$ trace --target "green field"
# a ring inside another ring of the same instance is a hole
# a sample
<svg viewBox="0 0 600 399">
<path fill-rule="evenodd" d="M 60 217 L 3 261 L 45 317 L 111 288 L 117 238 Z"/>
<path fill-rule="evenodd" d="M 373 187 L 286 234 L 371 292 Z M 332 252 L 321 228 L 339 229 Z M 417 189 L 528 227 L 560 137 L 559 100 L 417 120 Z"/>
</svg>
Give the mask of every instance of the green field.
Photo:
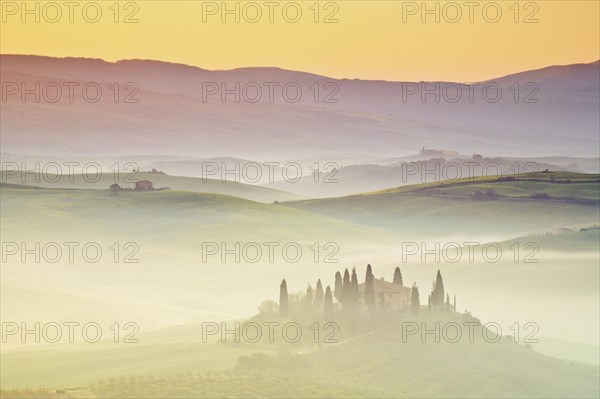
<svg viewBox="0 0 600 399">
<path fill-rule="evenodd" d="M 20 355 L 16 353 L 4 354 L 4 365 L 11 368 L 29 367 L 31 377 L 40 378 L 40 386 L 30 385 L 30 393 L 24 390 L 3 392 L 3 398 L 36 397 L 36 390 L 50 388 L 44 382 L 52 378 L 63 383 L 60 392 L 49 397 L 119 398 L 172 396 L 213 398 L 218 397 L 333 397 L 437 397 L 444 398 L 467 397 L 563 397 L 584 398 L 598 396 L 598 368 L 572 362 L 567 362 L 539 354 L 521 343 L 515 343 L 512 336 L 496 337 L 492 330 L 484 340 L 482 327 L 473 328 L 472 342 L 466 333 L 456 342 L 420 334 L 407 335 L 401 323 L 415 323 L 422 328 L 432 329 L 435 323 L 465 326 L 464 322 L 478 322 L 470 316 L 453 313 L 435 313 L 429 316 L 424 306 L 418 319 L 408 316 L 334 344 L 324 344 L 319 348 L 294 347 L 276 342 L 269 348 L 244 344 L 200 343 L 198 326 L 191 326 L 155 333 L 143 344 L 114 353 L 106 348 L 85 349 L 81 347 Z M 341 332 L 348 326 L 340 321 Z"/>
<path fill-rule="evenodd" d="M 181 397 L 263 397 L 287 395 L 291 397 L 489 397 L 503 391 L 506 397 L 593 397 L 598 395 L 598 367 L 577 363 L 591 359 L 581 353 L 583 348 L 594 354 L 598 334 L 599 252 L 598 207 L 570 201 L 529 198 L 529 194 L 555 188 L 554 196 L 593 200 L 599 185 L 595 176 L 569 175 L 570 184 L 549 181 L 483 182 L 455 185 L 415 186 L 356 196 L 266 204 L 223 194 L 173 190 L 112 192 L 102 189 L 35 188 L 11 184 L 0 185 L 2 242 L 97 242 L 107 253 L 99 262 L 36 262 L 11 255 L 1 268 L 1 321 L 34 322 L 97 321 L 105 330 L 114 323 L 136 322 L 140 327 L 138 344 L 102 342 L 46 345 L 22 344 L 12 341 L 2 346 L 2 396 L 83 397 L 158 397 L 176 394 Z M 394 267 L 401 266 L 406 285 L 418 284 L 424 302 L 437 268 L 443 272 L 448 294 L 457 296 L 459 312 L 469 310 L 486 322 L 497 322 L 505 329 L 515 322 L 539 324 L 540 352 L 503 340 L 501 344 L 431 345 L 398 343 L 395 325 L 361 338 L 343 335 L 349 342 L 314 351 L 306 343 L 296 346 L 203 344 L 199 338 L 199 322 L 248 319 L 264 299 L 276 300 L 281 279 L 287 279 L 290 293 L 301 292 L 318 279 L 333 287 L 334 272 L 356 266 L 362 282 L 366 263 L 372 264 L 376 276 L 391 280 Z M 505 254 L 498 263 L 463 259 L 455 264 L 416 256 L 402 261 L 402 242 L 435 243 L 476 241 L 482 244 L 497 240 Z M 248 262 L 215 256 L 202 260 L 202 243 L 227 243 L 298 242 L 305 252 L 299 263 L 286 262 L 280 255 L 273 261 Z M 115 261 L 109 248 L 114 243 L 137 243 L 136 264 Z M 472 190 L 486 190 L 488 185 L 504 197 L 524 196 L 528 199 L 502 198 L 479 200 L 466 198 Z M 516 262 L 512 248 L 530 243 L 538 245 L 534 263 L 524 262 L 523 253 Z M 324 243 L 337 243 L 336 263 L 324 263 Z M 309 247 L 320 242 L 319 261 Z M 567 360 L 552 359 L 539 352 L 549 353 Z M 257 351 L 272 357 L 249 356 Z"/>
<path fill-rule="evenodd" d="M 115 183 L 124 189 L 135 188 L 135 181 L 147 180 L 152 182 L 155 189 L 167 187 L 173 190 L 182 191 L 222 194 L 270 204 L 275 201 L 283 201 L 300 199 L 300 196 L 277 190 L 241 182 L 206 179 L 195 177 L 174 176 L 165 174 L 148 172 L 124 173 L 103 173 L 98 177 L 90 172 L 89 174 L 57 175 L 49 173 L 9 171 L 2 170 L 0 174 L 0 181 L 4 184 L 13 184 L 58 189 L 89 189 L 108 190 L 111 185 Z"/>
<path fill-rule="evenodd" d="M 600 175 L 569 172 L 535 172 L 512 176 L 490 177 L 481 176 L 440 182 L 406 186 L 369 193 L 366 195 L 372 195 L 402 193 L 411 193 L 417 195 L 444 195 L 470 198 L 474 192 L 479 191 L 484 193 L 492 189 L 499 198 L 514 199 L 526 199 L 537 194 L 549 194 L 547 199 L 566 200 L 593 200 L 598 201 L 600 197 Z"/>
<path fill-rule="evenodd" d="M 597 202 L 600 197 L 600 179 L 598 175 L 580 174 L 565 172 L 538 173 L 521 176 L 515 182 L 488 178 L 461 179 L 457 181 L 406 186 L 352 196 L 286 202 L 284 205 L 355 223 L 388 229 L 403 233 L 408 230 L 416 237 L 440 237 L 456 235 L 487 235 L 490 239 L 501 240 L 534 233 L 543 233 L 555 227 L 584 224 L 596 224 L 600 216 Z M 484 194 L 491 189 L 495 191 L 495 197 L 478 199 L 472 195 L 478 191 Z M 547 193 L 551 198 L 536 198 L 531 196 Z"/>
</svg>

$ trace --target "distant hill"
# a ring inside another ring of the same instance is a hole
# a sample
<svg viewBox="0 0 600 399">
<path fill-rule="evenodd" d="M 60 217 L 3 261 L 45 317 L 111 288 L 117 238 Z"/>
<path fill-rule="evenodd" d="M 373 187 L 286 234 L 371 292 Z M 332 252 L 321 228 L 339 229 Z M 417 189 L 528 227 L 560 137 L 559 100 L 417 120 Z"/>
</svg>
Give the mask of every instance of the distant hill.
<svg viewBox="0 0 600 399">
<path fill-rule="evenodd" d="M 335 79 L 308 73 L 271 68 L 242 68 L 229 71 L 210 71 L 190 66 L 146 60 L 125 60 L 112 63 L 96 59 L 59 58 L 19 55 L 1 55 L 2 81 L 32 85 L 56 84 L 65 88 L 63 98 L 57 103 L 25 101 L 18 95 L 10 95 L 2 106 L 3 150 L 23 153 L 68 154 L 155 154 L 209 156 L 222 154 L 249 159 L 274 160 L 353 153 L 383 158 L 411 154 L 415 147 L 450 148 L 465 154 L 476 152 L 517 156 L 539 156 L 560 155 L 597 156 L 599 122 L 597 116 L 600 83 L 598 63 L 559 66 L 516 74 L 494 80 L 503 95 L 496 101 L 485 100 L 482 89 L 486 82 L 473 86 L 450 82 L 427 82 L 430 88 L 437 83 L 459 89 L 465 94 L 455 102 L 407 94 L 407 85 L 417 85 L 421 82 L 396 82 Z M 207 97 L 202 85 L 207 83 L 230 88 L 250 84 L 262 87 L 258 102 L 245 101 L 249 94 L 236 103 L 231 95 L 223 100 L 219 94 Z M 81 87 L 90 82 L 98 83 L 104 95 L 100 101 L 93 103 L 84 101 L 80 92 L 72 103 L 68 101 L 65 82 L 78 82 Z M 301 88 L 303 94 L 294 102 L 285 100 L 281 90 L 287 83 Z M 271 103 L 265 81 L 280 84 Z M 120 86 L 118 101 L 114 101 L 114 82 Z M 475 86 L 476 96 L 471 102 L 468 98 L 468 91 Z M 126 95 L 131 95 L 138 103 L 123 103 Z M 514 83 L 519 86 L 519 94 L 515 100 Z M 132 81 L 136 86 L 125 86 Z"/>
<path fill-rule="evenodd" d="M 405 193 L 410 193 L 418 195 L 437 196 L 452 198 L 477 199 L 554 200 L 586 203 L 586 200 L 590 200 L 589 205 L 595 204 L 600 198 L 600 174 L 586 174 L 567 172 L 542 171 L 515 175 L 499 176 L 482 176 L 437 182 L 378 191 L 372 194 Z"/>
<path fill-rule="evenodd" d="M 478 177 L 484 175 L 495 177 L 501 175 L 514 176 L 523 172 L 543 171 L 547 170 L 592 173 L 599 173 L 598 158 L 562 158 L 558 157 L 538 158 L 522 158 L 482 157 L 475 160 L 472 156 L 451 156 L 442 157 L 417 156 L 381 160 L 367 164 L 335 165 L 335 170 L 331 167 L 321 172 L 317 179 L 312 175 L 303 177 L 300 181 L 291 183 L 283 179 L 263 186 L 308 196 L 320 198 L 349 195 L 364 192 L 386 189 L 390 187 L 461 179 Z"/>
<path fill-rule="evenodd" d="M 135 181 L 147 180 L 152 182 L 155 189 L 166 187 L 173 190 L 220 194 L 228 195 L 259 202 L 268 203 L 302 198 L 300 196 L 269 188 L 232 181 L 221 181 L 217 175 L 217 179 L 205 179 L 194 177 L 175 176 L 159 173 L 146 172 L 126 173 L 103 173 L 99 180 L 95 182 L 95 175 L 73 174 L 56 175 L 48 173 L 0 171 L 0 182 L 18 185 L 18 184 L 57 189 L 63 188 L 68 189 L 96 189 L 108 191 L 109 187 L 115 183 L 124 189 L 135 188 Z"/>
<path fill-rule="evenodd" d="M 417 184 L 344 197 L 306 200 L 289 202 L 284 205 L 348 221 L 400 231 L 409 231 L 415 236 L 422 234 L 440 236 L 456 234 L 459 225 L 461 235 L 476 234 L 491 234 L 498 237 L 511 231 L 520 235 L 547 231 L 558 225 L 589 224 L 597 221 L 600 214 L 597 204 L 600 196 L 600 175 L 565 172 L 539 172 L 515 177 L 461 179 L 457 181 Z"/>
<path fill-rule="evenodd" d="M 583 227 L 575 227 L 571 228 L 559 227 L 542 234 L 519 237 L 497 243 L 504 249 L 510 250 L 510 247 L 518 243 L 529 242 L 534 242 L 541 248 L 550 253 L 562 251 L 567 252 L 580 252 L 597 253 L 600 249 L 600 228 L 597 224 Z"/>
</svg>

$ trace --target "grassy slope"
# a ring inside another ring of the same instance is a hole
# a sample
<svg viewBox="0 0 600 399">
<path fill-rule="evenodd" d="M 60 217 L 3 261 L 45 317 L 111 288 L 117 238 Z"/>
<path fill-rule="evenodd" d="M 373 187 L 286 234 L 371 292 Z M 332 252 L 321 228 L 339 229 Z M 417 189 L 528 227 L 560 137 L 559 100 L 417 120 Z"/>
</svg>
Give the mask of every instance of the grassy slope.
<svg viewBox="0 0 600 399">
<path fill-rule="evenodd" d="M 96 236 L 106 234 L 115 239 L 133 234 L 143 242 L 173 249 L 180 250 L 197 244 L 200 237 L 216 233 L 217 239 L 233 236 L 240 239 L 270 239 L 272 235 L 292 239 L 304 236 L 321 237 L 343 234 L 368 240 L 386 240 L 378 231 L 286 206 L 265 205 L 226 196 L 170 191 L 146 193 L 130 192 L 113 195 L 107 191 L 81 190 L 32 190 L 2 186 L 3 240 L 6 233 L 25 235 L 34 231 L 42 235 L 58 235 L 65 236 L 78 233 L 84 235 L 92 227 Z M 356 197 L 315 201 L 328 212 L 342 212 L 341 219 L 359 221 L 357 211 L 367 213 L 366 225 L 373 223 L 368 218 L 388 211 L 387 219 L 392 225 L 397 224 L 408 233 L 427 222 L 438 233 L 445 228 L 489 232 L 489 225 L 477 225 L 477 230 L 466 215 L 475 216 L 514 236 L 523 227 L 544 229 L 560 224 L 594 223 L 599 212 L 594 207 L 571 204 L 536 201 L 525 202 L 467 201 L 391 194 Z M 380 369 L 376 362 L 369 364 L 372 354 L 336 352 L 323 361 L 323 368 L 315 367 L 315 374 L 294 375 L 296 379 L 290 384 L 286 376 L 267 375 L 258 383 L 251 377 L 225 375 L 213 377 L 164 377 L 163 382 L 143 383 L 159 396 L 183 381 L 182 396 L 195 390 L 214 394 L 218 388 L 232 394 L 272 392 L 275 397 L 286 386 L 290 396 L 316 396 L 325 390 L 335 396 L 386 396 L 385 391 L 371 389 L 359 369 L 354 374 L 335 376 L 335 381 L 318 379 L 315 375 L 330 375 L 331 369 L 351 362 L 366 367 L 366 376 Z M 137 370 L 163 372 L 161 356 L 182 356 L 164 363 L 176 371 L 203 370 L 206 365 L 197 361 L 199 357 L 209 361 L 213 355 L 225 361 L 214 365 L 229 366 L 238 354 L 229 351 L 227 355 L 211 352 L 212 348 L 194 349 L 193 342 L 197 343 L 197 335 L 186 343 L 185 333 L 169 334 L 170 339 L 176 335 L 178 342 L 135 348 L 101 357 L 107 374 L 93 366 L 93 361 L 86 360 L 79 380 L 126 373 L 114 360 L 117 355 L 127 356 Z M 469 369 L 473 373 L 491 357 L 498 355 L 500 360 L 491 364 L 494 372 L 501 373 L 515 364 L 525 364 L 530 369 L 518 370 L 535 382 L 536 389 L 530 389 L 522 378 L 518 380 L 524 396 L 551 395 L 550 388 L 559 393 L 569 389 L 573 395 L 596 391 L 598 387 L 579 380 L 589 372 L 577 370 L 575 377 L 559 363 L 540 363 L 538 358 L 504 356 L 494 352 L 473 361 Z M 64 352 L 52 353 L 42 351 L 16 355 L 2 356 L 3 365 L 14 372 L 10 379 L 24 384 L 32 382 L 29 377 L 56 376 L 43 367 L 57 367 L 78 370 L 77 352 L 68 350 L 61 361 Z M 405 347 L 400 345 L 390 352 L 383 337 L 378 348 L 373 348 L 389 367 L 387 382 L 407 358 L 417 359 L 417 352 L 397 352 Z M 455 395 L 464 396 L 476 391 L 471 388 L 491 384 L 486 380 L 476 376 L 459 385 Z M 541 386 L 540 378 L 551 374 L 553 381 L 576 380 L 581 388 L 550 385 L 548 390 Z M 117 385 L 109 393 L 126 396 L 145 388 L 140 384 Z M 427 353 L 441 365 L 447 359 L 462 356 L 462 352 L 449 352 L 439 358 Z M 416 381 L 411 389 L 419 388 L 417 379 L 410 369 L 404 370 L 409 381 Z M 429 366 L 438 363 L 428 361 L 419 365 L 422 374 L 431 373 Z M 492 270 L 488 264 L 493 282 L 502 267 Z M 495 388 L 481 388 L 480 394 L 493 393 Z M 389 386 L 396 392 L 405 392 L 403 386 Z M 181 272 L 181 278 L 189 280 L 193 274 Z M 76 374 L 62 373 L 61 377 L 79 378 Z M 577 231 L 571 239 L 579 242 L 581 237 Z M 127 284 L 126 269 L 119 276 Z M 22 373 L 33 366 L 36 374 Z M 509 375 L 491 381 L 512 380 Z M 227 288 L 231 289 L 232 281 L 226 276 Z M 165 243 L 165 231 L 173 241 Z M 281 279 L 282 271 L 276 270 L 276 279 Z M 393 362 L 398 358 L 404 359 L 401 365 Z M 265 283 L 259 273 L 255 280 Z M 504 387 L 513 396 L 519 393 Z M 457 363 L 448 363 L 449 368 L 457 367 Z M 252 285 L 251 280 L 242 278 L 246 284 Z M 186 364 L 185 368 L 177 369 L 178 364 Z M 209 280 L 207 285 L 215 285 L 215 280 Z M 179 285 L 173 292 L 183 291 Z M 146 267 L 143 274 L 152 272 Z M 313 388 L 315 383 L 323 389 Z"/>
<path fill-rule="evenodd" d="M 39 387 L 49 386 L 60 387 L 85 386 L 92 381 L 119 375 L 140 375 L 197 372 L 229 369 L 236 363 L 238 356 L 251 353 L 251 348 L 242 347 L 233 349 L 214 344 L 202 344 L 201 326 L 191 325 L 181 328 L 168 328 L 157 332 L 137 335 L 140 343 L 121 343 L 117 344 L 110 342 L 110 338 L 95 344 L 86 343 L 47 345 L 38 348 L 18 349 L 2 353 L 2 386 L 7 387 L 13 385 L 23 387 L 27 385 Z"/>
<path fill-rule="evenodd" d="M 559 234 L 548 234 L 519 237 L 499 243 L 503 249 L 510 249 L 510 247 L 517 243 L 533 242 L 537 244 L 539 248 L 551 252 L 584 252 L 597 253 L 600 249 L 600 227 L 587 227 L 570 231 L 563 232 Z"/>
<path fill-rule="evenodd" d="M 504 235 L 508 234 L 519 235 L 543 232 L 557 226 L 597 223 L 599 216 L 598 207 L 560 201 L 528 199 L 530 194 L 547 193 L 560 199 L 569 198 L 597 201 L 600 197 L 600 176 L 565 172 L 538 173 L 521 176 L 519 181 L 500 181 L 490 178 L 461 179 L 453 182 L 431 183 L 401 187 L 346 197 L 319 199 L 289 202 L 284 205 L 349 221 L 401 231 L 407 229 L 416 234 L 422 233 L 429 236 L 453 234 L 457 232 L 464 234 L 472 233 Z M 485 191 L 492 188 L 498 195 L 506 197 L 493 200 L 471 200 L 470 195 L 476 191 Z"/>
<path fill-rule="evenodd" d="M 323 345 L 323 350 L 294 350 L 274 354 L 277 344 L 270 348 L 248 344 L 231 345 L 200 344 L 197 330 L 188 326 L 178 329 L 178 343 L 160 343 L 160 332 L 145 353 L 122 352 L 119 365 L 110 362 L 110 358 L 99 352 L 94 371 L 100 363 L 114 373 L 112 379 L 98 380 L 89 386 L 75 384 L 63 391 L 65 396 L 80 397 L 232 397 L 436 397 L 445 398 L 468 397 L 478 398 L 597 397 L 599 389 L 597 368 L 558 360 L 542 355 L 504 338 L 495 343 L 483 341 L 481 328 L 475 328 L 474 342 L 469 342 L 466 330 L 458 343 L 435 342 L 430 334 L 423 343 L 420 334 L 403 339 L 401 324 L 394 324 L 337 344 Z M 54 367 L 74 373 L 71 378 L 88 377 L 88 365 L 76 370 L 76 357 L 84 354 L 71 351 L 64 356 L 38 358 L 40 365 L 33 373 Z M 444 313 L 429 317 L 423 307 L 419 323 L 450 322 L 461 323 L 474 320 L 465 315 Z M 270 358 L 257 357 L 250 363 L 241 363 L 233 370 L 234 356 L 259 352 L 271 354 Z M 161 355 L 162 364 L 157 368 L 153 357 Z M 15 393 L 8 392 L 5 397 L 17 397 Z"/>
<path fill-rule="evenodd" d="M 87 180 L 95 180 L 95 176 L 90 170 L 90 174 L 85 180 L 81 174 L 71 175 L 56 175 L 48 173 L 43 174 L 0 171 L 0 180 L 3 183 L 28 185 L 48 188 L 93 189 L 107 190 L 111 184 L 117 183 L 123 188 L 131 188 L 135 187 L 135 181 L 150 180 L 155 188 L 169 187 L 173 190 L 208 193 L 223 194 L 260 202 L 269 203 L 276 201 L 283 201 L 300 199 L 300 196 L 286 192 L 260 186 L 229 181 L 225 182 L 218 180 L 193 177 L 174 176 L 164 174 L 145 172 L 139 172 L 132 175 L 125 173 L 104 173 L 97 182 L 91 182 Z"/>
<path fill-rule="evenodd" d="M 493 344 L 483 341 L 476 331 L 475 343 L 466 343 L 466 336 L 458 343 L 423 343 L 416 339 L 410 339 L 405 343 L 401 341 L 399 329 L 391 329 L 345 346 L 343 350 L 327 350 L 318 356 L 318 366 L 314 373 L 327 373 L 329 378 L 349 377 L 356 385 L 372 387 L 371 396 L 404 397 L 585 397 L 598 394 L 598 368 L 572 366 L 558 360 L 548 358 L 507 340 Z M 346 367 L 327 367 L 329 363 Z M 449 317 L 446 319 L 461 322 L 460 319 Z"/>
<path fill-rule="evenodd" d="M 434 193 L 444 193 L 462 195 L 468 195 L 477 190 L 484 191 L 491 188 L 495 190 L 498 195 L 513 198 L 522 198 L 532 194 L 547 192 L 551 197 L 564 198 L 571 198 L 600 199 L 600 175 L 569 172 L 551 172 L 536 172 L 506 177 L 509 178 L 514 177 L 515 181 L 504 178 L 480 176 L 447 181 L 405 186 L 382 190 L 365 194 L 370 195 L 400 193 L 410 193 L 427 195 Z"/>
<path fill-rule="evenodd" d="M 372 229 L 290 208 L 263 204 L 228 196 L 177 191 L 135 192 L 121 192 L 116 195 L 104 190 L 35 189 L 2 187 L 0 194 L 2 217 L 0 232 L 4 242 L 26 242 L 31 247 L 34 242 L 98 242 L 104 250 L 103 260 L 94 264 L 82 262 L 80 255 L 74 263 L 35 263 L 31 257 L 24 265 L 18 256 L 12 256 L 2 269 L 2 313 L 5 320 L 95 320 L 109 326 L 115 321 L 138 321 L 144 330 L 213 317 L 229 317 L 253 313 L 260 301 L 272 295 L 271 288 L 277 287 L 283 275 L 291 277 L 316 274 L 338 265 L 323 263 L 325 250 L 317 263 L 308 247 L 315 243 L 337 242 L 340 248 L 337 256 L 340 261 L 358 251 L 356 244 L 360 238 L 370 237 L 377 242 L 391 243 L 391 239 Z M 280 244 L 273 263 L 269 262 L 267 250 L 263 248 L 263 255 L 258 263 L 238 262 L 230 255 L 224 264 L 219 255 L 211 256 L 206 263 L 202 261 L 202 242 L 225 243 L 230 250 L 236 244 L 274 242 Z M 138 263 L 113 262 L 109 247 L 115 242 L 134 242 L 139 246 Z M 303 247 L 302 259 L 297 263 L 284 262 L 281 247 L 291 241 Z M 305 284 L 305 277 L 298 277 L 296 290 Z"/>
<path fill-rule="evenodd" d="M 293 234 L 294 230 L 312 229 L 315 233 L 324 232 L 334 232 L 340 229 L 353 229 L 349 224 L 330 225 L 335 220 L 327 220 L 326 224 L 322 218 L 306 212 L 272 204 L 263 204 L 240 198 L 220 194 L 170 190 L 147 192 L 125 191 L 114 193 L 106 190 L 52 189 L 36 189 L 26 186 L 2 185 L 0 190 L 5 231 L 14 234 L 27 229 L 28 224 L 38 231 L 46 228 L 50 231 L 57 231 L 56 220 L 62 220 L 59 231 L 67 231 L 71 228 L 93 226 L 99 234 L 103 233 L 105 228 L 109 231 L 121 231 L 133 230 L 139 233 L 147 233 L 125 223 L 130 220 L 139 224 L 145 222 L 158 228 L 164 223 L 174 220 L 181 224 L 169 233 L 177 235 L 185 235 L 189 233 L 188 227 L 200 232 L 220 230 L 239 236 L 247 235 L 256 238 L 265 238 L 260 236 L 269 227 L 278 233 L 291 232 L 293 236 L 300 237 L 300 234 Z M 256 230 L 256 223 L 263 224 L 264 229 Z M 227 225 L 237 221 L 241 226 Z M 360 226 L 353 226 L 357 231 L 361 231 Z M 44 214 L 45 220 L 40 218 Z"/>
<path fill-rule="evenodd" d="M 65 303 L 98 318 L 100 313 L 127 315 L 138 309 L 135 315 L 155 328 L 152 320 L 180 323 L 190 319 L 191 315 L 243 315 L 253 311 L 255 304 L 272 295 L 271 290 L 283 276 L 290 279 L 291 290 L 304 289 L 307 281 L 334 274 L 339 268 L 370 263 L 377 265 L 381 275 L 390 276 L 401 252 L 398 242 L 417 239 L 421 236 L 440 237 L 461 233 L 484 242 L 478 235 L 498 234 L 502 239 L 524 236 L 531 232 L 544 233 L 556 225 L 591 224 L 598 220 L 598 210 L 589 206 L 549 202 L 463 201 L 428 197 L 375 195 L 316 201 L 316 207 L 305 207 L 315 213 L 282 205 L 267 205 L 221 195 L 172 191 L 111 193 L 103 190 L 36 190 L 3 187 L 0 193 L 3 217 L 1 231 L 4 241 L 98 241 L 107 247 L 116 241 L 122 243 L 133 241 L 139 244 L 139 264 L 102 262 L 98 264 L 26 264 L 10 262 L 3 268 L 3 310 L 7 316 L 39 318 L 55 317 Z M 298 242 L 307 247 L 314 242 L 338 242 L 340 247 L 337 264 L 311 263 L 309 250 L 299 264 L 283 263 L 280 256 L 275 263 L 237 264 L 229 258 L 227 263 L 221 263 L 218 256 L 203 265 L 200 247 L 203 241 L 222 242 Z M 510 281 L 509 270 L 535 278 L 539 266 L 506 264 L 503 268 L 468 264 L 464 267 L 452 267 L 452 274 L 473 282 L 487 274 L 494 275 L 498 283 Z M 404 268 L 416 279 L 431 278 L 431 269 L 440 265 L 416 263 L 413 258 Z M 577 263 L 577 279 L 588 275 L 593 255 Z M 215 299 L 222 291 L 239 293 L 242 304 Z M 557 271 L 565 269 L 561 259 L 551 260 L 543 265 Z M 475 295 L 480 285 L 471 283 L 469 287 L 459 287 Z M 392 234 L 380 230 L 381 225 L 393 228 Z M 108 271 L 118 273 L 120 279 L 113 279 Z M 586 246 L 579 249 L 590 252 L 592 247 Z M 114 301 L 105 301 L 109 292 Z M 568 242 L 581 243 L 580 237 Z M 455 278 L 457 287 L 463 280 Z M 549 288 L 557 283 L 549 281 Z M 569 249 L 562 245 L 559 250 Z"/>
</svg>

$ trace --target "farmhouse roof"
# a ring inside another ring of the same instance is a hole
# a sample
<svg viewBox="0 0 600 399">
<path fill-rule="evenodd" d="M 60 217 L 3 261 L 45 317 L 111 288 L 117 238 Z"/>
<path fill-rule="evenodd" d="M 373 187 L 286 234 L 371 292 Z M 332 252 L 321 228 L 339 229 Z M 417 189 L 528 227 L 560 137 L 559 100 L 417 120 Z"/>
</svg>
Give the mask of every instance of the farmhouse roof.
<svg viewBox="0 0 600 399">
<path fill-rule="evenodd" d="M 374 287 L 374 291 L 377 293 L 385 292 L 386 293 L 403 293 L 412 291 L 410 287 L 406 287 L 402 285 L 388 282 L 382 278 L 380 279 L 374 279 L 373 283 Z M 359 292 L 364 292 L 365 288 L 365 283 L 361 283 L 359 286 Z"/>
</svg>

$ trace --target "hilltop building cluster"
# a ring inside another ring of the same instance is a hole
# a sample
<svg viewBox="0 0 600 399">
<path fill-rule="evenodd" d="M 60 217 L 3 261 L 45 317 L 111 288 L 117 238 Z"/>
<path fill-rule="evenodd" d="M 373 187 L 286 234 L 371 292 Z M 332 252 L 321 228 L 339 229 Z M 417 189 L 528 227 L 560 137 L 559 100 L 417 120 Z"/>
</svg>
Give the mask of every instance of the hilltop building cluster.
<svg viewBox="0 0 600 399">
<path fill-rule="evenodd" d="M 411 287 L 404 286 L 402 274 L 399 267 L 395 269 L 393 278 L 391 282 L 386 281 L 384 277 L 375 278 L 370 263 L 366 269 L 365 279 L 363 283 L 358 282 L 356 268 L 353 268 L 351 274 L 346 268 L 343 275 L 338 271 L 335 275 L 335 282 L 333 292 L 329 285 L 324 290 L 320 278 L 316 284 L 315 289 L 309 284 L 304 295 L 301 300 L 322 309 L 326 319 L 332 319 L 339 315 L 354 315 L 393 312 L 411 311 L 414 316 L 418 316 L 421 307 L 419 290 L 415 282 Z M 447 311 L 456 310 L 456 295 L 451 305 L 450 296 L 445 290 L 441 272 L 438 270 L 427 301 L 429 313 L 434 308 L 440 308 Z M 284 317 L 289 316 L 290 306 L 290 298 L 285 278 L 280 285 L 279 314 Z"/>
</svg>

